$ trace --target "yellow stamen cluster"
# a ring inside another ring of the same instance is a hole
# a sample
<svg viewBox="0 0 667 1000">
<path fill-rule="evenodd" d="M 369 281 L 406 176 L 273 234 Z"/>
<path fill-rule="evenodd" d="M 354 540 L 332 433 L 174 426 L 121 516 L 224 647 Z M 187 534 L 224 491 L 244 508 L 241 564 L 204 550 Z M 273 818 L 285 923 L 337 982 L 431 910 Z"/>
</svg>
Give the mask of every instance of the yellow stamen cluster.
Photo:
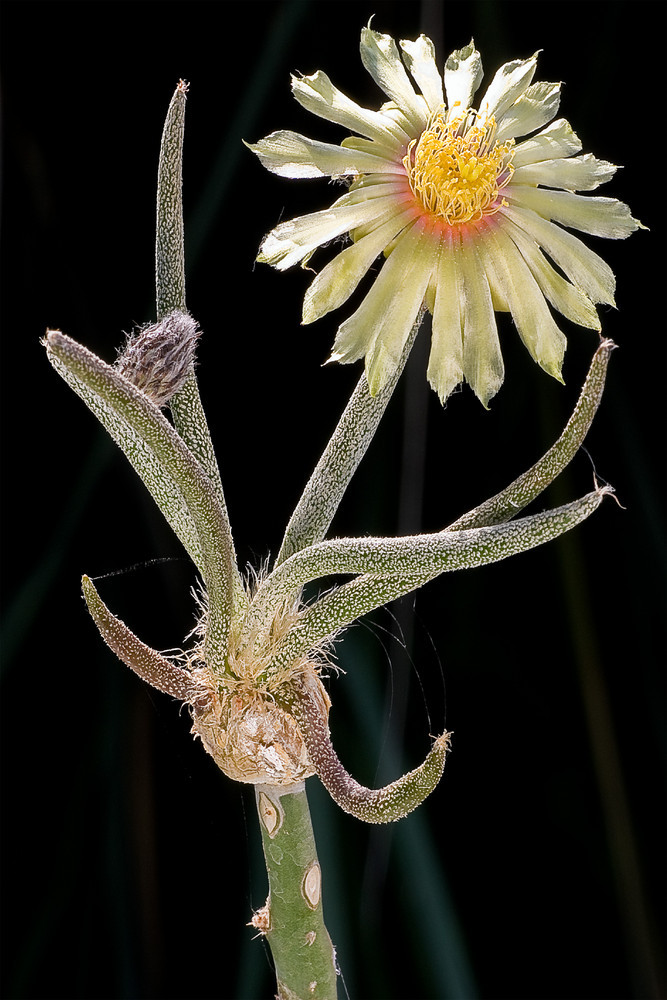
<svg viewBox="0 0 667 1000">
<path fill-rule="evenodd" d="M 412 141 L 403 160 L 412 192 L 427 211 L 451 224 L 458 224 L 479 220 L 485 215 L 495 213 L 503 204 L 498 195 L 511 178 L 513 171 L 511 164 L 513 141 L 495 144 L 496 123 L 492 117 L 480 123 L 475 111 L 469 109 L 463 114 L 448 120 L 443 110 L 436 114 L 418 140 Z"/>
</svg>

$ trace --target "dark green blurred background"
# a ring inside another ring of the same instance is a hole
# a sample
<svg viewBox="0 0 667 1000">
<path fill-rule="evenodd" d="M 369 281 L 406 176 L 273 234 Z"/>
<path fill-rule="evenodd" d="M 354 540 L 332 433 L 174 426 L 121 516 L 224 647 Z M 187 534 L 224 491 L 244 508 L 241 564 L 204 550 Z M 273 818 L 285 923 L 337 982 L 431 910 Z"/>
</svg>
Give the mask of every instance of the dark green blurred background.
<svg viewBox="0 0 667 1000">
<path fill-rule="evenodd" d="M 164 114 L 179 76 L 191 81 L 186 130 L 185 187 L 189 308 L 204 327 L 199 380 L 219 457 L 240 559 L 256 565 L 279 546 L 283 527 L 358 375 L 358 368 L 324 367 L 340 315 L 300 328 L 300 304 L 309 276 L 297 270 L 282 275 L 252 263 L 260 239 L 279 219 L 327 206 L 335 195 L 325 181 L 289 182 L 267 175 L 241 143 L 283 127 L 339 142 L 343 133 L 301 110 L 289 94 L 289 72 L 322 70 L 357 101 L 376 108 L 380 97 L 358 58 L 359 30 L 373 12 L 376 29 L 411 39 L 423 30 L 435 39 L 440 60 L 475 36 L 488 77 L 503 62 L 542 49 L 537 79 L 565 80 L 561 108 L 589 151 L 626 167 L 602 193 L 625 199 L 649 229 L 622 243 L 586 239 L 618 273 L 618 311 L 602 310 L 603 332 L 616 340 L 607 395 L 587 443 L 598 473 L 616 487 L 624 510 L 609 500 L 591 520 L 560 542 L 493 567 L 447 576 L 347 635 L 339 656 L 346 674 L 333 681 L 332 731 L 341 758 L 360 781 L 382 783 L 419 761 L 444 723 L 456 733 L 442 785 L 419 812 L 392 828 L 370 829 L 339 812 L 313 778 L 309 783 L 331 933 L 352 999 L 655 998 L 665 995 L 662 977 L 665 890 L 664 673 L 665 272 L 664 3 L 286 2 L 3 3 L 2 72 L 4 119 L 2 348 L 4 417 L 3 910 L 2 995 L 9 998 L 269 998 L 273 992 L 269 957 L 245 925 L 266 894 L 252 794 L 224 778 L 189 735 L 188 714 L 135 679 L 103 646 L 79 599 L 79 576 L 124 573 L 97 582 L 104 600 L 146 641 L 159 648 L 178 646 L 193 625 L 192 569 L 132 471 L 46 361 L 38 340 L 48 325 L 60 328 L 111 361 L 125 331 L 153 317 L 154 176 Z M 425 382 L 425 334 L 333 527 L 338 535 L 436 530 L 522 473 L 553 441 L 574 404 L 597 337 L 570 326 L 564 389 L 532 365 L 507 317 L 500 318 L 507 381 L 487 414 L 466 388 L 442 410 Z M 582 454 L 541 504 L 561 503 L 592 488 L 591 464 Z"/>
</svg>

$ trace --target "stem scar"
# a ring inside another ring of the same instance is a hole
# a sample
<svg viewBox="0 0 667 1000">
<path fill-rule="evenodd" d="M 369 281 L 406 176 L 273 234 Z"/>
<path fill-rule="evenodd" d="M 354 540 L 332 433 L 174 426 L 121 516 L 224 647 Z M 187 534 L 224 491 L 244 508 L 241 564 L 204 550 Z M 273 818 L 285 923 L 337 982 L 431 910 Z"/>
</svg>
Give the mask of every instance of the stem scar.
<svg viewBox="0 0 667 1000">
<path fill-rule="evenodd" d="M 320 901 L 321 889 L 321 870 L 318 862 L 313 862 L 306 872 L 302 882 L 302 894 L 308 905 L 311 909 L 315 909 Z"/>
</svg>

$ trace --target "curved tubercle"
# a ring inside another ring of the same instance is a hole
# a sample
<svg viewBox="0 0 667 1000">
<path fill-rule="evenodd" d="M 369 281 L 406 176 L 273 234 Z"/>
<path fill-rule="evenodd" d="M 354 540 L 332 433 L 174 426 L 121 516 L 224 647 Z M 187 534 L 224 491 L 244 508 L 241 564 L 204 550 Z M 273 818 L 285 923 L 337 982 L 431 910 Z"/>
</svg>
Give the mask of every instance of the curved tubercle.
<svg viewBox="0 0 667 1000">
<path fill-rule="evenodd" d="M 375 823 L 392 822 L 404 817 L 424 801 L 437 785 L 442 775 L 451 734 L 446 731 L 436 738 L 428 755 L 421 765 L 390 784 L 378 789 L 371 789 L 361 785 L 345 770 L 333 748 L 326 719 L 322 716 L 310 687 L 308 675 L 302 675 L 290 681 L 289 689 L 283 696 L 300 729 L 312 763 L 320 779 L 332 797 L 343 810 L 366 822 Z"/>
</svg>

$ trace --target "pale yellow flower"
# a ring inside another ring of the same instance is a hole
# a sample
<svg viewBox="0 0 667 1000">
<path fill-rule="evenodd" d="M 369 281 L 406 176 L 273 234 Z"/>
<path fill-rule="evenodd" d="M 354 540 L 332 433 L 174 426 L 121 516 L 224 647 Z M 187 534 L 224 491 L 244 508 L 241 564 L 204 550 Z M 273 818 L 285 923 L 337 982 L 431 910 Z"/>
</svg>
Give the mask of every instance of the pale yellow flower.
<svg viewBox="0 0 667 1000">
<path fill-rule="evenodd" d="M 470 105 L 482 79 L 481 57 L 472 43 L 448 57 L 443 80 L 437 68 L 433 43 L 424 34 L 415 41 L 400 41 L 401 55 L 393 38 L 364 27 L 360 45 L 363 65 L 389 99 L 377 112 L 359 106 L 338 90 L 324 73 L 292 78 L 293 95 L 304 108 L 357 134 L 336 145 L 315 141 L 290 131 L 275 132 L 250 147 L 270 171 L 291 178 L 326 176 L 350 180 L 348 191 L 328 209 L 279 224 L 263 240 L 258 259 L 281 269 L 307 262 L 317 248 L 348 233 L 353 241 L 316 275 L 305 296 L 302 321 L 308 324 L 344 303 L 380 255 L 387 257 L 361 305 L 338 328 L 331 359 L 349 363 L 364 357 L 371 393 L 377 393 L 395 370 L 408 335 L 424 304 L 433 316 L 428 380 L 443 402 L 465 378 L 485 406 L 499 388 L 505 376 L 494 311 L 508 311 L 533 358 L 548 372 L 559 379 L 567 339 L 555 323 L 549 305 L 575 323 L 600 330 L 595 303 L 614 304 L 615 279 L 607 263 L 563 227 L 609 238 L 625 238 L 641 225 L 618 200 L 574 193 L 593 190 L 611 178 L 617 167 L 590 154 L 577 156 L 581 143 L 566 119 L 553 120 L 559 106 L 559 83 L 532 83 L 538 55 L 501 66 L 475 111 Z"/>
</svg>

